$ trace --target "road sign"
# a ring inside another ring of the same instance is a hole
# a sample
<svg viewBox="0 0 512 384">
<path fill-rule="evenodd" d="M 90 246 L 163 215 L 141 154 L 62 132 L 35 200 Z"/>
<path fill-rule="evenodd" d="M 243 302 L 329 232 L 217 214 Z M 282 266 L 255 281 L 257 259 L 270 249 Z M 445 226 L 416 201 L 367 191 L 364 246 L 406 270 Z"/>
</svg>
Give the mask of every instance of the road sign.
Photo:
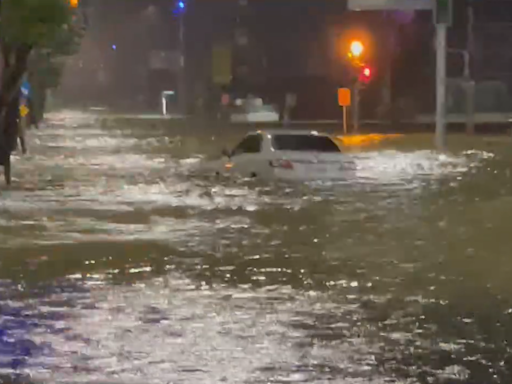
<svg viewBox="0 0 512 384">
<path fill-rule="evenodd" d="M 351 92 L 349 88 L 339 88 L 338 91 L 338 103 L 343 109 L 343 128 L 344 134 L 347 134 L 347 109 L 351 104 Z"/>
<path fill-rule="evenodd" d="M 25 80 L 22 84 L 21 87 L 21 92 L 23 96 L 27 97 L 30 95 L 31 89 L 29 82 Z"/>
<path fill-rule="evenodd" d="M 338 91 L 338 100 L 339 106 L 343 107 L 347 107 L 351 105 L 351 92 L 349 88 L 339 88 Z"/>
<path fill-rule="evenodd" d="M 221 85 L 226 85 L 231 83 L 232 77 L 232 49 L 228 44 L 224 45 L 220 44 L 213 47 L 212 58 L 212 79 L 214 84 Z"/>
<path fill-rule="evenodd" d="M 21 105 L 20 108 L 20 116 L 23 117 L 27 116 L 29 112 L 29 110 L 27 106 L 23 105 Z"/>
<path fill-rule="evenodd" d="M 453 17 L 452 0 L 435 0 L 434 15 L 435 24 L 443 24 L 451 26 Z"/>
<path fill-rule="evenodd" d="M 434 5 L 433 6 L 434 0 L 348 0 L 347 6 L 348 10 L 357 11 L 390 10 L 429 10 L 433 9 Z"/>
</svg>

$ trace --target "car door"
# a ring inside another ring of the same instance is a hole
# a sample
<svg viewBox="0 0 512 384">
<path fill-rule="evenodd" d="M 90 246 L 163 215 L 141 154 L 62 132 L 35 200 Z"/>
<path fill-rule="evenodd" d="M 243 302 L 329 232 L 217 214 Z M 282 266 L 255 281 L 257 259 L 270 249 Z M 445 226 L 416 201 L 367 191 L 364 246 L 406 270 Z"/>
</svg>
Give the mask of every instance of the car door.
<svg viewBox="0 0 512 384">
<path fill-rule="evenodd" d="M 230 161 L 231 161 L 231 170 L 245 177 L 253 177 L 258 175 L 259 166 L 262 160 L 261 156 L 262 146 L 262 138 L 261 134 L 249 134 L 236 146 L 232 152 Z"/>
</svg>

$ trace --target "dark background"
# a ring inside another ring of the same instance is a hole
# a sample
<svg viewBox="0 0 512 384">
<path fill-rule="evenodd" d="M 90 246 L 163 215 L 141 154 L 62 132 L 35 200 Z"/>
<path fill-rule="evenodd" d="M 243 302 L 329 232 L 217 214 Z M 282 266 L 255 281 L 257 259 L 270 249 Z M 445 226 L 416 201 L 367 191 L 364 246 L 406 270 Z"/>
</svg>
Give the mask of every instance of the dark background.
<svg viewBox="0 0 512 384">
<path fill-rule="evenodd" d="M 417 12 L 410 22 L 396 26 L 394 54 L 386 49 L 383 31 L 387 23 L 378 12 L 355 13 L 346 11 L 345 0 L 249 0 L 247 7 L 241 7 L 236 0 L 188 0 L 184 22 L 185 26 L 186 65 L 188 102 L 191 110 L 199 96 L 215 106 L 221 90 L 212 83 L 211 57 L 212 47 L 219 42 L 232 42 L 237 29 L 245 30 L 249 44 L 244 47 L 233 45 L 233 82 L 223 89 L 239 94 L 254 93 L 273 103 L 282 104 L 285 93 L 292 91 L 298 94 L 299 105 L 293 116 L 300 119 L 337 118 L 340 112 L 336 102 L 336 88 L 349 85 L 349 69 L 335 39 L 345 29 L 354 27 L 367 29 L 373 36 L 372 60 L 373 78 L 364 94 L 363 112 L 371 118 L 381 105 L 386 63 L 391 62 L 391 94 L 393 104 L 405 100 L 415 103 L 415 111 L 429 111 L 433 110 L 435 65 L 434 30 L 430 12 Z M 148 55 L 151 50 L 177 50 L 179 17 L 175 12 L 176 2 L 167 0 L 83 0 L 82 7 L 87 15 L 88 29 L 80 55 L 71 61 L 58 94 L 70 104 L 103 104 L 115 109 L 157 110 L 161 89 L 177 89 L 176 72 L 148 68 Z M 510 46 L 512 33 L 512 1 L 496 0 L 472 1 L 475 12 L 475 45 L 472 66 L 473 75 L 477 81 L 494 80 L 501 82 L 508 89 L 512 86 Z M 449 48 L 465 48 L 468 0 L 454 0 L 454 22 L 449 31 Z M 448 58 L 448 75 L 453 78 L 461 76 L 463 65 L 462 55 L 450 54 Z"/>
</svg>

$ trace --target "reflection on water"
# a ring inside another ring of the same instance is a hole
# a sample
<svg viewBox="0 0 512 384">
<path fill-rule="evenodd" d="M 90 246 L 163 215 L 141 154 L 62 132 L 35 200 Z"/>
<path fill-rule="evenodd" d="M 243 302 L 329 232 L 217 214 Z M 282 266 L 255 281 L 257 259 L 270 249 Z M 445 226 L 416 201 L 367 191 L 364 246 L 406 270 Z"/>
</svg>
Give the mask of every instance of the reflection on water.
<svg viewBox="0 0 512 384">
<path fill-rule="evenodd" d="M 140 129 L 101 130 L 92 115 L 65 113 L 51 115 L 49 126 L 31 134 L 31 155 L 15 159 L 16 181 L 13 189 L 0 192 L 0 373 L 51 382 L 196 383 L 338 382 L 343 383 L 498 383 L 511 381 L 512 305 L 510 291 L 509 231 L 506 223 L 512 213 L 508 143 L 499 141 L 482 149 L 463 152 L 475 144 L 468 142 L 451 154 L 439 154 L 428 149 L 413 149 L 416 137 L 405 137 L 349 154 L 356 167 L 356 177 L 343 183 L 265 184 L 250 180 L 216 180 L 210 177 L 192 177 L 201 157 L 239 138 L 235 131 L 190 137 Z"/>
</svg>

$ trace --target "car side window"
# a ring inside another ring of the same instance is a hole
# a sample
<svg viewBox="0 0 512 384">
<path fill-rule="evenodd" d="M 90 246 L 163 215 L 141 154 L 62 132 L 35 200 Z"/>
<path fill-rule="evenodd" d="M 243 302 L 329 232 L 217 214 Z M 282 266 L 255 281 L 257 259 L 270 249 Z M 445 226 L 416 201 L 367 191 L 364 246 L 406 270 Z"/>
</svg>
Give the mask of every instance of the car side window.
<svg viewBox="0 0 512 384">
<path fill-rule="evenodd" d="M 260 134 L 253 134 L 245 137 L 235 148 L 232 153 L 232 156 L 235 156 L 243 154 L 251 154 L 260 153 L 262 144 L 262 138 Z"/>
</svg>

